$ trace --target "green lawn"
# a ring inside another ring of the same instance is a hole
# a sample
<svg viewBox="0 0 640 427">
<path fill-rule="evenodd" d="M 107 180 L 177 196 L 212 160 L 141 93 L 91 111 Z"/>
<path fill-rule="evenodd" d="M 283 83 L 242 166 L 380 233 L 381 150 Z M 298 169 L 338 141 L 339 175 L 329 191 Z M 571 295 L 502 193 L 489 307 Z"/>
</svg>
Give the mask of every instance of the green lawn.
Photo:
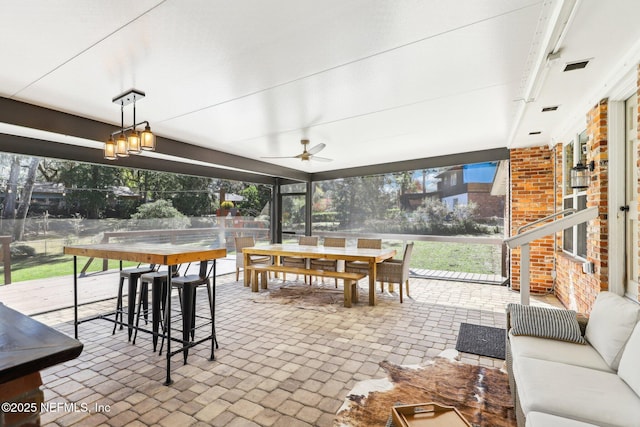
<svg viewBox="0 0 640 427">
<path fill-rule="evenodd" d="M 23 281 L 40 279 L 73 274 L 73 257 L 62 255 L 40 255 L 12 262 L 12 276 L 11 278 L 13 283 Z M 87 272 L 96 272 L 102 270 L 102 260 L 95 259 L 87 270 Z M 83 268 L 88 259 L 85 257 L 78 257 L 78 273 Z M 110 269 L 119 269 L 119 261 L 110 260 L 108 265 Z M 131 262 L 123 262 L 123 267 L 129 267 L 137 265 L 137 263 Z M 0 268 L 0 280 L 4 285 L 4 271 Z"/>
<path fill-rule="evenodd" d="M 501 274 L 501 249 L 499 245 L 483 244 L 451 243 L 416 241 L 414 247 L 410 264 L 412 268 L 452 271 L 485 274 Z M 397 246 L 398 257 L 402 257 L 402 251 L 403 249 L 399 243 Z"/>
<path fill-rule="evenodd" d="M 415 241 L 411 262 L 411 268 L 453 271 L 486 274 L 501 274 L 501 247 L 496 245 L 434 242 Z M 73 274 L 73 257 L 61 255 L 39 255 L 26 259 L 12 262 L 12 282 L 17 282 Z M 102 270 L 102 260 L 95 259 L 87 271 L 94 272 Z M 401 257 L 403 249 L 401 243 L 397 242 L 390 245 L 398 250 L 397 257 Z M 78 257 L 78 271 L 82 269 L 88 259 L 84 257 Z M 109 269 L 118 269 L 118 261 L 109 260 Z M 123 262 L 123 267 L 130 267 L 138 264 L 131 262 Z M 0 270 L 0 282 L 4 280 L 3 272 Z"/>
</svg>

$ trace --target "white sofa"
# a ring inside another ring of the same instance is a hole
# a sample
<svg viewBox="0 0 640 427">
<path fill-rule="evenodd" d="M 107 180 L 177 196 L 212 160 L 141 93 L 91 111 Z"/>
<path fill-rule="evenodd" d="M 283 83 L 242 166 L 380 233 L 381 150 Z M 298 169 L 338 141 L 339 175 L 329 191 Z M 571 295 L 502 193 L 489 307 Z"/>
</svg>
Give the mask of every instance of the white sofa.
<svg viewBox="0 0 640 427">
<path fill-rule="evenodd" d="M 519 427 L 592 426 L 640 427 L 640 305 L 610 292 L 601 292 L 597 298 L 589 318 L 580 323 L 572 311 L 508 304 L 507 309 L 507 367 Z M 581 344 L 569 340 L 586 342 Z"/>
</svg>

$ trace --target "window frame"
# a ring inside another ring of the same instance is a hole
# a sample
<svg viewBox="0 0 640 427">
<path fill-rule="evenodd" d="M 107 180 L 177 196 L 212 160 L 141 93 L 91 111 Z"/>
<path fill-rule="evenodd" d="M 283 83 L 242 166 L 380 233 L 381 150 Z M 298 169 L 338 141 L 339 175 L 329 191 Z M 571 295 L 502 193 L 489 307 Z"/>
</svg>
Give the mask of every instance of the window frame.
<svg viewBox="0 0 640 427">
<path fill-rule="evenodd" d="M 588 140 L 588 136 L 585 130 L 575 136 L 571 142 L 563 146 L 562 156 L 563 160 L 562 199 L 562 205 L 563 209 L 573 208 L 577 210 L 587 209 L 587 189 L 574 189 L 570 187 L 570 180 L 571 168 L 579 162 L 586 165 L 586 149 Z M 586 222 L 564 230 L 562 234 L 562 252 L 582 261 L 587 261 L 588 243 L 588 232 Z M 572 158 L 567 160 L 569 148 L 570 147 Z M 568 236 L 572 241 L 567 241 Z"/>
</svg>

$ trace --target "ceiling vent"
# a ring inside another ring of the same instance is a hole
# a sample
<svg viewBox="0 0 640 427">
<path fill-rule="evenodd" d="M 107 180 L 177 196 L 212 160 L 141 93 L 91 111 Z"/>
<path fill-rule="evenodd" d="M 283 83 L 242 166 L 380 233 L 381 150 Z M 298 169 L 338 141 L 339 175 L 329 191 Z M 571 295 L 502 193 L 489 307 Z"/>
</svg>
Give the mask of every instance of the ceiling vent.
<svg viewBox="0 0 640 427">
<path fill-rule="evenodd" d="M 585 60 L 576 62 L 568 63 L 567 63 L 565 67 L 564 72 L 576 70 L 585 68 L 589 62 L 589 60 Z"/>
<path fill-rule="evenodd" d="M 533 131 L 528 133 L 530 134 L 528 135 L 539 135 L 543 132 L 539 131 Z"/>
<path fill-rule="evenodd" d="M 557 110 L 559 106 L 556 105 L 556 106 L 543 107 L 541 111 L 544 112 L 548 112 L 555 111 Z"/>
</svg>

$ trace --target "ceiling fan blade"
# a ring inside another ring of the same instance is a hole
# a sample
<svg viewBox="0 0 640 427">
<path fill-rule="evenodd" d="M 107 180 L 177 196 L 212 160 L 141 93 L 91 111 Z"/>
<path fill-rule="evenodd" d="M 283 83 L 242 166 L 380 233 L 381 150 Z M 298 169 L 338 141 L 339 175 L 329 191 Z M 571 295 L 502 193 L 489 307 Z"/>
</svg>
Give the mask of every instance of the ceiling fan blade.
<svg viewBox="0 0 640 427">
<path fill-rule="evenodd" d="M 317 153 L 324 149 L 326 145 L 327 144 L 321 143 L 307 150 L 308 153 L 312 155 Z"/>
<path fill-rule="evenodd" d="M 326 162 L 330 162 L 334 160 L 332 159 L 323 157 L 313 156 L 312 156 L 311 155 L 310 160 L 317 161 Z"/>
<path fill-rule="evenodd" d="M 299 157 L 297 156 L 262 156 L 259 158 L 266 159 L 287 159 Z"/>
</svg>

